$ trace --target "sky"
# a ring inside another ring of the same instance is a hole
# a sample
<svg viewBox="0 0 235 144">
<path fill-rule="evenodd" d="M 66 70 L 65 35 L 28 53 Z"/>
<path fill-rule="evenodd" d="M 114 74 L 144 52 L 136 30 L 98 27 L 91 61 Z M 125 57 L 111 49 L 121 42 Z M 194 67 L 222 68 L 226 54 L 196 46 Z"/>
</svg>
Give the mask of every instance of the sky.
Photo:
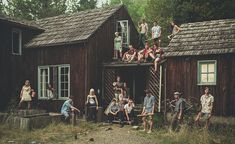
<svg viewBox="0 0 235 144">
<path fill-rule="evenodd" d="M 104 3 L 105 3 L 109 0 L 97 0 L 97 7 L 101 7 L 103 2 Z"/>
</svg>

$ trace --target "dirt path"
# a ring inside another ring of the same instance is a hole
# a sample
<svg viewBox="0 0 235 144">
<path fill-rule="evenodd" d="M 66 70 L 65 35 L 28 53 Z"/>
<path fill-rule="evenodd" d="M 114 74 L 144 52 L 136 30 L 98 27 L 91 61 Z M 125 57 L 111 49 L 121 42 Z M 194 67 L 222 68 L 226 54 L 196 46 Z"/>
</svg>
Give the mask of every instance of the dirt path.
<svg viewBox="0 0 235 144">
<path fill-rule="evenodd" d="M 79 136 L 79 141 L 78 139 L 77 143 L 82 144 L 155 144 L 157 143 L 156 140 L 151 139 L 148 135 L 150 135 L 143 132 L 138 131 L 131 128 L 133 127 L 129 126 L 126 126 L 122 128 L 118 127 L 120 126 L 115 124 L 114 125 L 108 126 L 102 126 L 97 128 L 97 130 L 89 132 L 87 135 L 83 135 Z"/>
</svg>

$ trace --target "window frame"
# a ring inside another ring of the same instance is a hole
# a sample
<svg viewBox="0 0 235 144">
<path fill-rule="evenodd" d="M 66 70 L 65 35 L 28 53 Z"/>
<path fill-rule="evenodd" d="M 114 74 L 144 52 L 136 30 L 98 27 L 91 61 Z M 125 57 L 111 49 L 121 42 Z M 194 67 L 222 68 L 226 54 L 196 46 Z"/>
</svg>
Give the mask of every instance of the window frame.
<svg viewBox="0 0 235 144">
<path fill-rule="evenodd" d="M 11 45 L 12 43 L 11 47 L 11 50 L 13 55 L 22 55 L 22 31 L 20 29 L 14 28 L 13 27 L 11 35 L 12 39 Z M 19 53 L 15 53 L 14 50 L 13 44 L 14 42 L 13 33 L 15 33 L 19 34 L 19 44 L 18 49 L 19 47 Z"/>
<path fill-rule="evenodd" d="M 217 83 L 217 60 L 199 60 L 197 63 L 197 85 L 216 85 Z M 208 69 L 208 65 L 210 64 L 214 64 L 214 73 L 213 71 L 214 77 L 214 82 L 208 82 L 208 73 L 209 75 Z M 207 77 L 207 82 L 201 82 L 201 74 L 202 76 L 201 65 L 203 64 L 207 64 L 207 73 L 206 71 Z"/>
<path fill-rule="evenodd" d="M 116 31 L 120 33 L 122 35 L 120 35 L 122 38 L 122 45 L 124 48 L 128 48 L 128 47 L 130 43 L 130 30 L 129 21 L 127 20 L 118 20 L 116 23 Z M 123 43 L 123 33 L 118 31 L 118 23 L 120 23 L 121 22 L 126 22 L 127 24 L 127 43 Z M 124 45 L 126 46 L 123 46 Z"/>
<path fill-rule="evenodd" d="M 38 99 L 41 100 L 45 100 L 49 99 L 46 97 L 42 97 L 40 83 L 41 82 L 40 79 L 40 70 L 43 69 L 48 69 L 48 83 L 51 83 L 50 78 L 50 68 L 56 67 L 57 69 L 58 67 L 58 76 L 57 74 L 58 82 L 58 88 L 57 86 L 58 90 L 57 89 L 58 93 L 58 98 L 57 96 L 56 100 L 67 100 L 70 95 L 70 81 L 71 83 L 70 74 L 70 70 L 71 68 L 69 64 L 62 64 L 60 65 L 50 65 L 38 66 Z M 66 68 L 64 67 L 68 68 L 68 96 L 66 97 L 62 97 L 61 94 L 61 77 L 60 79 L 61 73 L 61 68 Z"/>
</svg>

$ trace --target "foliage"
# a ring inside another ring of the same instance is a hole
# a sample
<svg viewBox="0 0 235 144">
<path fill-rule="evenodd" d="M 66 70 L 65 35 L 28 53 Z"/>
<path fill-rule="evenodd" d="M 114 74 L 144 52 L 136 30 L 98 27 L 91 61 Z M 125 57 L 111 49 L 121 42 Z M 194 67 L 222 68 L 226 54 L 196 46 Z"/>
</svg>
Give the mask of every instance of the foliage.
<svg viewBox="0 0 235 144">
<path fill-rule="evenodd" d="M 30 20 L 35 19 L 47 17 L 59 15 L 65 13 L 66 7 L 65 2 L 67 1 L 65 0 L 8 0 L 8 5 L 6 6 L 6 10 L 8 14 L 12 16 L 26 19 Z"/>
<path fill-rule="evenodd" d="M 97 2 L 97 0 L 68 0 L 67 3 L 67 7 L 68 5 L 67 9 L 69 12 L 73 12 L 82 11 L 88 9 L 92 9 L 96 8 Z"/>
<path fill-rule="evenodd" d="M 127 8 L 130 15 L 134 23 L 137 25 L 137 24 L 142 18 L 146 18 L 145 12 L 145 8 L 147 4 L 147 1 L 146 0 L 142 1 L 144 0 L 122 0 L 122 2 Z M 121 2 L 120 0 L 110 0 L 110 5 L 114 5 L 122 3 Z"/>
<path fill-rule="evenodd" d="M 173 16 L 178 22 L 183 23 L 201 21 L 217 19 L 234 18 L 235 18 L 235 14 L 234 16 L 235 10 L 235 5 L 234 0 L 222 0 L 224 1 L 218 0 L 199 0 L 195 1 L 191 0 L 175 0 L 173 4 L 174 11 Z"/>
</svg>

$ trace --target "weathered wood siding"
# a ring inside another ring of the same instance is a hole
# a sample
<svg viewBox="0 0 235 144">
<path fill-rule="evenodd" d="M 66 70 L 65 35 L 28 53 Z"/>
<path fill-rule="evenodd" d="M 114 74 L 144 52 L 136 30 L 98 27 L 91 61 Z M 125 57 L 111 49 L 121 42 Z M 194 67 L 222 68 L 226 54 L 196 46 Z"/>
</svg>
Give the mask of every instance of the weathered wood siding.
<svg viewBox="0 0 235 144">
<path fill-rule="evenodd" d="M 117 21 L 122 20 L 128 20 L 128 21 L 130 28 L 130 43 L 134 45 L 135 47 L 135 44 L 138 44 L 138 33 L 125 7 L 123 7 L 120 9 L 102 25 L 92 36 L 88 41 L 88 50 L 86 54 L 87 64 L 87 71 L 84 72 L 88 74 L 87 81 L 86 93 L 85 98 L 88 93 L 90 88 L 93 88 L 102 90 L 102 63 L 112 61 L 114 46 L 114 34 L 116 31 L 116 27 Z M 99 100 L 101 100 L 101 92 L 99 95 Z"/>
<path fill-rule="evenodd" d="M 83 43 L 82 44 L 70 45 L 56 46 L 52 47 L 27 49 L 27 53 L 25 54 L 27 63 L 24 64 L 29 68 L 26 72 L 26 76 L 30 78 L 32 87 L 33 87 L 38 91 L 38 78 L 37 74 L 38 66 L 57 65 L 65 64 L 69 64 L 70 66 L 70 94 L 74 96 L 75 98 L 74 102 L 75 106 L 79 106 L 79 109 L 83 107 L 85 103 L 84 97 L 85 93 L 85 83 L 86 85 L 85 78 L 86 76 L 85 71 L 87 67 L 86 63 L 85 65 L 86 57 L 85 58 L 86 49 Z M 64 101 L 60 100 L 57 100 L 53 101 L 54 110 L 59 111 Z M 46 108 L 48 104 L 46 100 L 39 100 L 39 107 L 44 108 Z"/>
<path fill-rule="evenodd" d="M 214 108 L 214 113 L 217 115 L 235 115 L 235 106 L 234 108 L 235 102 L 235 54 L 226 54 L 222 55 L 213 55 L 201 56 L 179 57 L 168 57 L 167 60 L 166 90 L 167 98 L 173 99 L 173 95 L 174 91 L 179 91 L 183 93 L 183 97 L 187 98 L 194 97 L 200 100 L 200 96 L 204 93 L 205 86 L 197 85 L 197 64 L 198 60 L 217 60 L 217 84 L 215 85 L 207 86 L 210 88 L 211 92 L 215 99 Z"/>
<path fill-rule="evenodd" d="M 23 58 L 24 53 L 24 49 L 22 47 L 22 55 L 13 55 L 12 52 L 12 28 L 16 28 L 22 31 L 22 44 L 25 44 L 35 33 L 36 35 L 36 31 L 32 30 L 27 29 L 29 28 L 17 26 L 13 24 L 5 22 L 0 21 L 0 80 L 1 78 L 0 85 L 0 99 L 1 97 L 0 106 L 0 110 L 2 110 L 6 108 L 7 107 L 10 100 L 11 99 L 15 100 L 19 100 L 19 93 L 23 84 L 24 84 L 25 79 L 28 79 L 23 74 L 24 69 L 23 64 L 26 61 Z"/>
</svg>

